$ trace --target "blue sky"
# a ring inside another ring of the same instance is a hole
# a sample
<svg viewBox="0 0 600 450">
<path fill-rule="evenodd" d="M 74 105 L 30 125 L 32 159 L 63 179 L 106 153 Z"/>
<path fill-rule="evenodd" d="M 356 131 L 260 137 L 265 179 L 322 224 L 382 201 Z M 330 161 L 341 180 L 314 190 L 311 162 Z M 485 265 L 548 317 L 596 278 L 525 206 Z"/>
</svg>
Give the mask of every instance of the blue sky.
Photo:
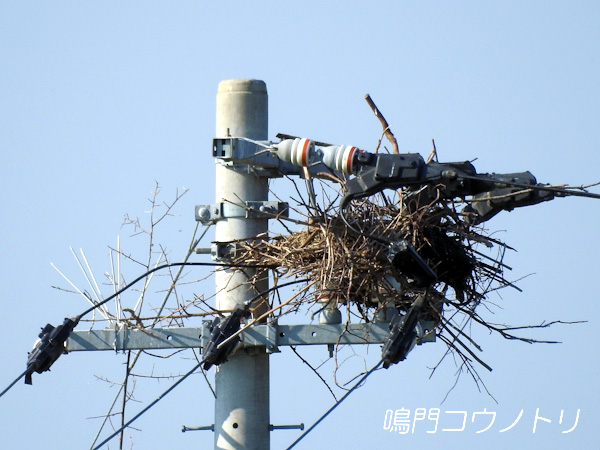
<svg viewBox="0 0 600 450">
<path fill-rule="evenodd" d="M 120 244 L 136 255 L 145 251 L 144 240 L 122 225 L 124 215 L 144 217 L 156 180 L 162 187 L 161 200 L 170 201 L 178 189 L 188 188 L 173 217 L 156 235 L 175 261 L 183 255 L 194 226 L 193 205 L 214 202 L 214 164 L 211 155 L 217 85 L 222 79 L 255 78 L 266 81 L 269 93 L 269 136 L 282 132 L 372 150 L 382 131 L 362 97 L 369 92 L 389 122 L 402 150 L 428 155 L 434 138 L 441 161 L 473 160 L 480 172 L 532 171 L 541 182 L 579 184 L 598 181 L 597 131 L 599 122 L 600 6 L 595 2 L 380 2 L 366 6 L 364 2 L 220 2 L 148 2 L 117 4 L 103 2 L 3 2 L 0 6 L 0 129 L 3 257 L 0 261 L 0 338 L 5 344 L 0 385 L 6 385 L 24 369 L 27 353 L 45 323 L 56 323 L 87 308 L 83 298 L 51 288 L 66 285 L 50 262 L 84 288 L 86 283 L 68 247 L 83 248 L 96 275 L 110 271 L 109 246 Z M 463 376 L 444 404 L 440 404 L 455 381 L 455 366 L 449 359 L 430 380 L 429 374 L 446 347 L 441 343 L 419 346 L 404 363 L 375 374 L 297 448 L 425 448 L 574 448 L 586 446 L 597 434 L 600 365 L 594 343 L 598 336 L 597 268 L 599 208 L 596 200 L 567 198 L 498 215 L 487 226 L 516 250 L 506 257 L 523 292 L 505 290 L 490 299 L 497 305 L 488 317 L 515 325 L 539 323 L 545 320 L 588 320 L 585 324 L 554 327 L 533 336 L 564 342 L 553 346 L 509 342 L 474 328 L 471 332 L 483 348 L 482 358 L 495 369 L 490 373 L 479 371 L 498 404 Z M 90 352 L 65 356 L 47 373 L 34 377 L 34 386 L 17 385 L 0 400 L 5 412 L 0 425 L 0 441 L 5 448 L 89 448 L 100 422 L 117 390 L 101 379 L 121 380 L 125 357 L 111 353 Z M 128 436 L 135 448 L 212 448 L 211 432 L 180 433 L 181 425 L 211 425 L 214 401 L 204 379 L 198 374 L 144 416 Z M 291 351 L 271 357 L 271 422 L 312 424 L 332 403 L 328 391 Z M 441 408 L 440 427 L 451 428 L 449 411 L 467 411 L 466 431 L 426 433 L 424 426 L 405 436 L 383 430 L 385 410 Z M 130 412 L 136 411 L 169 386 L 172 380 L 140 381 Z M 143 370 L 167 375 L 185 372 L 192 362 L 179 355 L 166 361 L 147 359 Z M 485 409 L 498 413 L 494 426 L 482 434 L 472 415 Z M 272 449 L 286 448 L 297 436 L 297 431 L 273 431 Z M 341 375 L 346 381 L 361 370 L 361 356 L 351 358 Z M 325 348 L 306 350 L 304 355 L 317 364 L 327 356 Z M 552 423 L 539 422 L 535 435 L 532 430 L 536 409 Z M 194 289 L 198 293 L 214 291 L 211 278 Z M 123 266 L 127 279 L 140 275 L 134 265 Z M 577 428 L 569 434 L 560 433 L 571 427 L 577 409 L 581 411 Z M 500 434 L 522 411 L 524 415 L 513 429 Z M 366 359 L 376 357 L 379 349 L 372 347 Z M 190 280 L 209 273 L 189 273 Z M 153 292 L 164 289 L 159 278 Z"/>
</svg>

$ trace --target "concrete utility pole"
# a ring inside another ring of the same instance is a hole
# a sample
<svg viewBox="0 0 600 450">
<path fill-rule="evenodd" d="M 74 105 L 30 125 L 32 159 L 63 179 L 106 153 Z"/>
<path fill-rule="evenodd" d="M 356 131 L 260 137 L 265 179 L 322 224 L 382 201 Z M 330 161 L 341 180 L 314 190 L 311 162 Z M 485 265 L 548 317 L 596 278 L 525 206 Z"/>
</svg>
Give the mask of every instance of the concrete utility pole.
<svg viewBox="0 0 600 450">
<path fill-rule="evenodd" d="M 229 358 L 227 363 L 216 367 L 215 382 L 216 393 L 215 414 L 215 449 L 265 450 L 270 448 L 269 385 L 269 358 L 263 347 L 241 349 Z M 268 136 L 268 99 L 266 85 L 263 81 L 238 79 L 223 81 L 218 86 L 216 109 L 216 137 L 244 137 L 256 140 L 266 140 Z M 239 204 L 248 201 L 268 201 L 268 178 L 258 177 L 248 166 L 238 165 L 226 166 L 217 161 L 216 168 L 216 202 Z M 230 310 L 268 288 L 268 277 L 251 286 L 248 281 L 254 274 L 247 268 L 244 272 L 233 270 L 219 270 L 216 274 L 216 307 L 220 310 Z M 253 237 L 268 230 L 268 220 L 264 218 L 225 217 L 216 223 L 216 242 L 224 242 Z"/>
<path fill-rule="evenodd" d="M 301 175 L 304 169 L 297 164 L 264 151 L 263 143 L 268 143 L 268 102 L 266 85 L 263 81 L 246 79 L 221 81 L 218 88 L 216 111 L 216 137 L 213 141 L 213 155 L 216 161 L 216 204 L 196 206 L 196 219 L 206 225 L 216 224 L 215 245 L 210 249 L 216 259 L 228 259 L 232 241 L 253 238 L 268 231 L 268 217 L 285 213 L 289 209 L 286 202 L 268 202 L 268 178 L 286 175 Z M 303 429 L 304 425 L 271 425 L 269 398 L 269 352 L 278 352 L 279 346 L 327 345 L 330 349 L 337 345 L 381 344 L 390 341 L 390 324 L 381 316 L 382 322 L 339 324 L 339 311 L 325 310 L 317 324 L 297 325 L 281 325 L 276 322 L 255 324 L 241 335 L 242 347 L 229 357 L 226 363 L 215 365 L 215 383 L 216 393 L 214 426 L 184 427 L 184 431 L 214 429 L 214 448 L 218 450 L 268 450 L 270 446 L 270 430 Z M 211 326 L 208 321 L 201 328 L 185 327 L 152 328 L 152 334 L 132 327 L 111 326 L 105 329 L 73 331 L 66 343 L 68 352 L 79 351 L 200 348 L 205 352 L 212 336 Z M 268 276 L 250 268 L 238 270 L 220 268 L 216 273 L 216 309 L 229 312 L 268 290 Z M 435 341 L 434 322 L 420 321 L 417 344 Z M 337 155 L 348 156 L 348 146 L 336 147 Z M 298 148 L 287 146 L 288 156 L 298 157 Z M 256 307 L 255 315 L 269 310 L 266 303 Z M 334 163 L 334 170 L 342 171 L 338 164 Z M 321 171 L 317 165 L 308 170 Z"/>
</svg>

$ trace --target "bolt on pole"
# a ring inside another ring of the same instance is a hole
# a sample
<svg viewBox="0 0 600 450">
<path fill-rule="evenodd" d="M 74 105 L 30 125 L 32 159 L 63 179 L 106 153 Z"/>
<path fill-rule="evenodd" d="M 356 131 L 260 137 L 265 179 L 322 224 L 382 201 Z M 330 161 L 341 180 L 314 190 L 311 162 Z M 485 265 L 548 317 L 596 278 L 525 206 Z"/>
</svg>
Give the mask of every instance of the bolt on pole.
<svg viewBox="0 0 600 450">
<path fill-rule="evenodd" d="M 224 450 L 264 450 L 270 448 L 269 426 L 270 422 L 269 401 L 269 358 L 263 347 L 252 349 L 241 349 L 229 357 L 228 362 L 216 367 L 215 378 L 216 399 L 215 406 L 215 449 Z M 262 80 L 235 79 L 220 82 L 218 89 L 216 107 L 216 137 L 244 137 L 256 140 L 268 140 L 268 99 L 266 85 Z M 216 162 L 216 201 L 239 204 L 248 201 L 268 201 L 268 178 L 258 176 L 246 166 L 227 166 Z M 267 276 L 251 284 L 247 282 L 255 275 L 251 270 L 240 271 L 225 269 L 216 272 L 216 307 L 220 310 L 230 310 L 269 288 Z M 268 219 L 226 217 L 216 223 L 216 242 L 226 242 L 238 239 L 251 238 L 268 231 Z"/>
</svg>

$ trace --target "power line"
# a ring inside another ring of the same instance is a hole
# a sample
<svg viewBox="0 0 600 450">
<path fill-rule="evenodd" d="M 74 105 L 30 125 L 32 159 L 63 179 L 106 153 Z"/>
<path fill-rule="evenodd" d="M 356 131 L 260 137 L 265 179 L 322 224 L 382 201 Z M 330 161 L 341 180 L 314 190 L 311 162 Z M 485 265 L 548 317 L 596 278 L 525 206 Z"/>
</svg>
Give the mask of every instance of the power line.
<svg viewBox="0 0 600 450">
<path fill-rule="evenodd" d="M 49 369 L 52 364 L 57 360 L 61 353 L 57 352 L 58 347 L 61 347 L 69 336 L 70 331 L 55 336 L 51 334 L 52 330 L 56 331 L 63 327 L 68 322 L 74 326 L 78 323 L 81 318 L 124 292 L 149 275 L 157 271 L 172 267 L 189 266 L 208 266 L 228 268 L 268 268 L 273 267 L 267 265 L 223 263 L 207 262 L 179 262 L 177 263 L 169 263 L 152 268 L 128 284 L 105 299 L 97 303 L 72 319 L 65 319 L 65 324 L 56 328 L 50 325 L 47 325 L 48 330 L 44 329 L 40 335 L 41 340 L 37 342 L 29 357 L 27 369 L 5 388 L 0 394 L 0 398 L 7 392 L 22 378 L 26 375 L 26 383 L 31 385 L 31 381 L 27 377 L 34 371 L 40 373 Z M 43 345 L 44 338 L 52 340 L 50 343 L 52 348 Z"/>
<path fill-rule="evenodd" d="M 176 263 L 169 263 L 154 267 L 138 277 L 128 284 L 105 299 L 86 310 L 78 316 L 79 319 L 116 297 L 149 275 L 157 271 L 172 267 L 189 266 L 208 266 L 228 268 L 271 268 L 275 266 L 269 265 L 247 264 L 226 263 L 204 262 L 180 262 Z"/>
<path fill-rule="evenodd" d="M 0 397 L 1 397 L 11 389 L 19 380 L 25 376 L 29 369 L 27 369 L 12 382 L 0 393 Z"/>
<path fill-rule="evenodd" d="M 130 373 L 133 369 L 142 353 L 142 350 L 138 351 L 131 364 L 127 363 L 126 375 L 124 381 L 121 385 L 110 408 L 101 425 L 91 446 L 92 448 L 100 437 L 105 425 L 109 419 L 113 409 L 126 384 Z M 172 283 L 164 297 L 163 301 L 157 313 L 157 318 L 149 327 L 154 328 L 160 319 L 160 316 L 167 301 L 175 287 L 183 270 L 184 266 L 180 266 L 176 275 L 172 279 Z M 208 224 L 200 237 L 196 239 L 196 235 L 200 222 L 197 223 L 193 233 L 191 242 L 183 262 L 187 262 L 190 257 L 198 245 L 210 228 L 212 224 Z M 127 394 L 127 389 L 125 389 L 123 400 L 121 413 L 122 417 L 122 425 L 124 424 L 125 416 L 125 410 Z M 120 304 L 117 304 L 117 315 L 119 315 Z M 128 354 L 128 360 L 129 362 L 130 351 Z M 122 436 L 120 445 L 122 447 Z M 203 372 L 204 378 L 206 376 Z"/>
<path fill-rule="evenodd" d="M 320 423 L 335 409 L 358 387 L 383 363 L 383 358 L 374 366 L 362 377 L 359 380 L 355 385 L 328 410 L 310 427 L 295 440 L 286 450 L 290 450 L 315 428 Z"/>
<path fill-rule="evenodd" d="M 103 445 L 107 443 L 116 436 L 123 430 L 130 426 L 130 425 L 147 411 L 161 400 L 179 385 L 183 381 L 190 375 L 198 369 L 204 363 L 201 361 L 196 365 L 188 372 L 184 376 L 178 380 L 168 389 L 160 395 L 151 403 L 143 409 L 131 419 L 107 438 L 98 445 L 91 450 L 96 450 L 100 449 Z"/>
<path fill-rule="evenodd" d="M 575 187 L 567 186 L 561 187 L 542 184 L 536 184 L 534 185 L 506 180 L 499 181 L 493 178 L 480 175 L 475 176 L 465 175 L 461 175 L 462 178 L 478 181 L 486 181 L 492 183 L 526 189 L 551 192 L 555 193 L 559 196 L 572 196 L 596 199 L 600 199 L 600 194 L 588 192 L 583 187 Z"/>
<path fill-rule="evenodd" d="M 99 449 L 113 438 L 119 434 L 142 415 L 156 404 L 169 393 L 178 386 L 181 382 L 198 369 L 201 365 L 206 363 L 210 353 L 206 353 L 200 362 L 162 394 L 131 419 L 98 445 L 91 450 L 97 450 Z M 307 281 L 303 279 L 282 284 L 282 285 L 272 287 L 257 295 L 247 302 L 249 306 L 253 301 L 274 290 L 294 284 Z M 144 274 L 129 285 L 134 284 L 145 276 Z M 165 265 L 165 266 L 180 265 L 185 263 L 176 263 L 174 264 Z M 367 377 L 365 376 L 359 383 Z M 189 263 L 190 265 L 194 265 L 194 263 Z M 95 306 L 101 306 L 99 304 Z"/>
</svg>

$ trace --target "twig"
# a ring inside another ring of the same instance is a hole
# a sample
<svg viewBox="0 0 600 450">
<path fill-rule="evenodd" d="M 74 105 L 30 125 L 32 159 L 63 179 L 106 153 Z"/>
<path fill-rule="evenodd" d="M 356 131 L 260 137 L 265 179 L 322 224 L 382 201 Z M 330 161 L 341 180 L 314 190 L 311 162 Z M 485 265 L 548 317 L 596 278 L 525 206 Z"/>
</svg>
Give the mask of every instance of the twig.
<svg viewBox="0 0 600 450">
<path fill-rule="evenodd" d="M 392 145 L 393 149 L 393 153 L 397 154 L 399 153 L 397 141 L 388 124 L 385 118 L 374 103 L 369 94 L 365 95 L 365 99 L 375 115 L 381 123 L 385 135 L 389 141 Z"/>
<path fill-rule="evenodd" d="M 434 139 L 432 139 L 432 144 L 433 148 L 426 161 L 426 163 L 429 163 L 433 161 L 438 162 L 438 158 L 437 151 Z"/>
<path fill-rule="evenodd" d="M 296 354 L 298 358 L 312 370 L 323 383 L 327 388 L 333 397 L 336 402 L 337 398 L 329 385 L 325 380 L 319 373 L 306 359 L 301 356 L 294 346 L 290 346 L 291 350 Z"/>
</svg>

